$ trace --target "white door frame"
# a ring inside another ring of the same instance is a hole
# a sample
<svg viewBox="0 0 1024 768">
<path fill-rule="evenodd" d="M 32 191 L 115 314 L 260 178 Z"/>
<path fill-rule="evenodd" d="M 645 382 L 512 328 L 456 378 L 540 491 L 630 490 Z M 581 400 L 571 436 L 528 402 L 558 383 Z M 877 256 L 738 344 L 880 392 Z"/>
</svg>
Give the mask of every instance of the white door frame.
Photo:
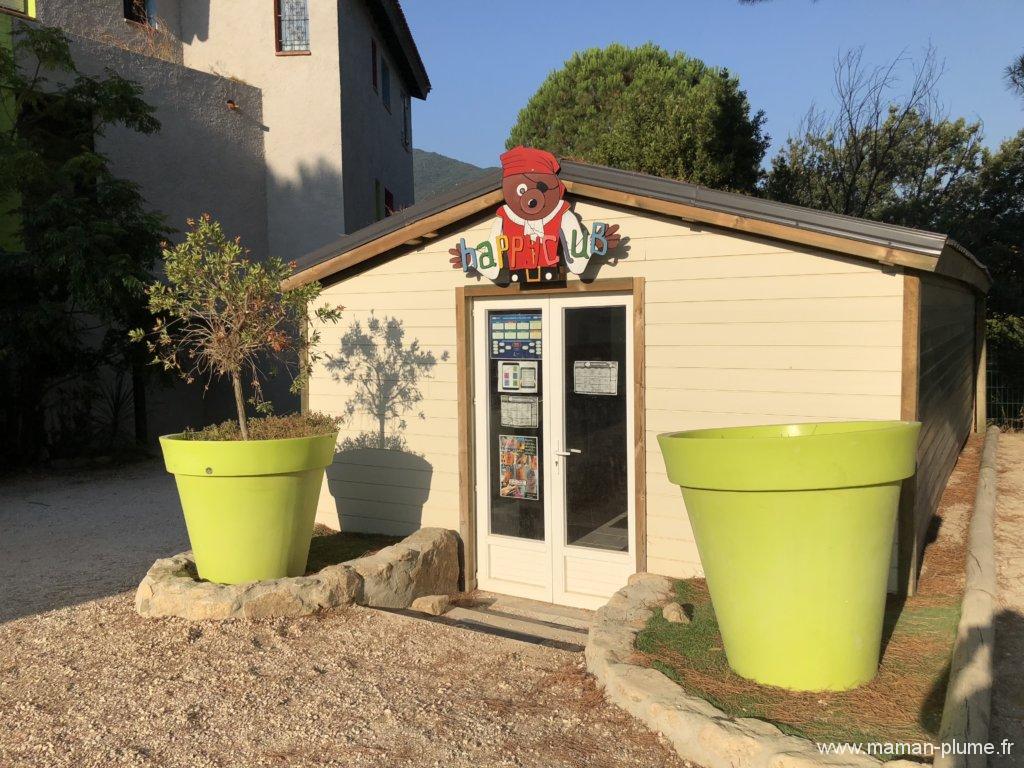
<svg viewBox="0 0 1024 768">
<path fill-rule="evenodd" d="M 604 604 L 612 592 L 624 585 L 637 566 L 636 486 L 634 405 L 635 397 L 633 295 L 629 293 L 594 293 L 587 294 L 522 296 L 514 298 L 477 298 L 471 304 L 473 388 L 474 501 L 477 584 L 481 589 L 577 607 L 596 608 Z M 563 309 L 601 306 L 624 306 L 626 315 L 626 445 L 628 493 L 628 552 L 615 552 L 566 544 L 565 469 L 571 458 L 557 454 L 565 451 L 564 387 L 572 383 L 564 381 Z M 489 420 L 487 311 L 540 309 L 542 316 L 542 376 L 544 441 L 541 481 L 544 491 L 544 541 L 540 541 L 489 533 L 490 485 L 492 480 Z"/>
<path fill-rule="evenodd" d="M 551 411 L 549 444 L 553 447 L 554 471 L 549 474 L 548 496 L 551 500 L 553 589 L 555 603 L 593 609 L 601 607 L 614 592 L 626 584 L 636 565 L 636 485 L 634 451 L 634 357 L 632 325 L 633 297 L 629 294 L 594 294 L 551 298 L 551 320 L 553 343 L 548 349 L 553 353 L 552 364 L 545 368 L 552 368 Z M 627 461 L 627 487 L 628 551 L 621 552 L 569 545 L 567 541 L 567 495 L 565 491 L 566 469 L 573 458 L 565 441 L 564 393 L 573 383 L 565 381 L 564 348 L 564 310 L 570 308 L 604 307 L 622 305 L 625 309 L 625 368 L 626 405 L 625 412 L 626 440 L 623 448 Z"/>
<path fill-rule="evenodd" d="M 540 541 L 490 533 L 490 509 L 491 457 L 488 378 L 490 356 L 487 348 L 488 336 L 486 317 L 488 310 L 515 310 L 540 309 L 542 316 L 542 356 L 550 343 L 550 327 L 547 297 L 541 296 L 534 299 L 527 297 L 512 299 L 479 299 L 472 302 L 473 344 L 473 397 L 475 462 L 474 469 L 477 561 L 477 585 L 482 589 L 553 603 L 553 595 L 550 575 L 551 551 L 551 506 L 548 493 L 544 493 L 544 539 Z M 550 365 L 543 365 L 541 387 L 545 396 L 541 423 L 548 425 L 547 403 L 550 386 Z M 551 452 L 545 449 L 540 481 L 542 487 L 546 487 L 551 469 Z"/>
</svg>

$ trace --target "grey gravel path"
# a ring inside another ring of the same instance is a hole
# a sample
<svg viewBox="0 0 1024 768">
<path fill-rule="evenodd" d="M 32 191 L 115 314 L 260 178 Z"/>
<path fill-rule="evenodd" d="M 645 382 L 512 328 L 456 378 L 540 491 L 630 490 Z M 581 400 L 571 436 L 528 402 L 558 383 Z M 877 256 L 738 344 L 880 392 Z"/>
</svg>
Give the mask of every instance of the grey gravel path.
<svg viewBox="0 0 1024 768">
<path fill-rule="evenodd" d="M 167 474 L 160 460 L 115 469 L 20 478 L 0 483 L 0 622 L 133 589 L 155 559 L 188 549 L 186 532 L 172 476 Z"/>
</svg>

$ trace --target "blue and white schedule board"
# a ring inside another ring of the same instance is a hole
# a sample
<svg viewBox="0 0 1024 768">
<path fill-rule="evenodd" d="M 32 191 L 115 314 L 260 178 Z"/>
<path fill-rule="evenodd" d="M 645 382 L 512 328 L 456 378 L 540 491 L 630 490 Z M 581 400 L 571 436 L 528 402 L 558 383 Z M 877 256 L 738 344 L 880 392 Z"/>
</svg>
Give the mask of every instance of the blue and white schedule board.
<svg viewBox="0 0 1024 768">
<path fill-rule="evenodd" d="M 489 312 L 489 346 L 491 358 L 509 360 L 515 359 L 530 360 L 540 360 L 542 352 L 542 323 L 540 310 L 529 311 Z"/>
</svg>

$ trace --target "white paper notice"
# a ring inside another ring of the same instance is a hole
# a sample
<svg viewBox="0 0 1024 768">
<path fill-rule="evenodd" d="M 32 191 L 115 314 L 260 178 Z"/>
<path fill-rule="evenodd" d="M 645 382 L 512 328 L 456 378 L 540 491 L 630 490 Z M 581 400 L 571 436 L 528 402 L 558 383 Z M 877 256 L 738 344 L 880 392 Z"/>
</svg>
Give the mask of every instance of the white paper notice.
<svg viewBox="0 0 1024 768">
<path fill-rule="evenodd" d="M 618 376 L 618 361 L 575 361 L 573 369 L 574 375 L 574 391 L 577 394 L 617 396 Z"/>
<path fill-rule="evenodd" d="M 540 403 L 537 397 L 531 397 L 527 395 L 502 394 L 502 427 L 525 427 L 529 429 L 537 429 L 541 422 L 541 412 Z"/>
<path fill-rule="evenodd" d="M 524 396 L 502 395 L 500 402 L 500 421 L 502 427 L 538 428 L 539 424 L 539 399 L 535 396 Z"/>
</svg>

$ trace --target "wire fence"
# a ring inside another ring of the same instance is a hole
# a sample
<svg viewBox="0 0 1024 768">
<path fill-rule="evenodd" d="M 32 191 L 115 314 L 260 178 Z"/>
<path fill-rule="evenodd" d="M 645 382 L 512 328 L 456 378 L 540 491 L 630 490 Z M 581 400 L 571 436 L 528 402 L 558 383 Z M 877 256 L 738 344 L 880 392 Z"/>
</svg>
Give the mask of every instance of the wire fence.
<svg viewBox="0 0 1024 768">
<path fill-rule="evenodd" d="M 991 355 L 986 372 L 986 388 L 988 421 L 1005 429 L 1024 430 L 1024 361 L 1017 357 L 1000 359 L 998 355 Z"/>
</svg>

